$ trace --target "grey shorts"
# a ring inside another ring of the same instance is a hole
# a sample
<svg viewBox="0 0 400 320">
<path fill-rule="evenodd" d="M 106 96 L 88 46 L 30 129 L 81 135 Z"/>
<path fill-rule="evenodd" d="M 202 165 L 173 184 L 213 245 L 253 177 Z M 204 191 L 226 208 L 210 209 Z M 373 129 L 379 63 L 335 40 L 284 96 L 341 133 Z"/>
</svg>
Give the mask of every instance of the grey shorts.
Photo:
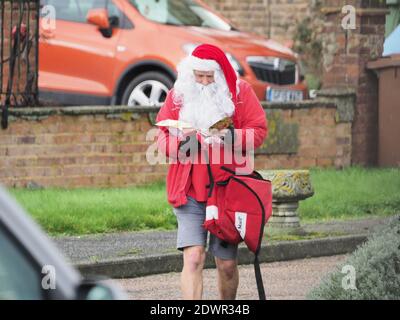
<svg viewBox="0 0 400 320">
<path fill-rule="evenodd" d="M 186 247 L 197 245 L 206 247 L 208 231 L 202 226 L 205 219 L 205 212 L 206 204 L 201 202 L 197 202 L 193 197 L 187 196 L 188 202 L 184 205 L 173 209 L 178 221 L 177 244 L 177 249 L 182 250 Z M 209 252 L 214 256 L 226 260 L 236 260 L 238 247 L 237 245 L 223 243 L 219 238 L 211 234 L 209 235 Z"/>
</svg>

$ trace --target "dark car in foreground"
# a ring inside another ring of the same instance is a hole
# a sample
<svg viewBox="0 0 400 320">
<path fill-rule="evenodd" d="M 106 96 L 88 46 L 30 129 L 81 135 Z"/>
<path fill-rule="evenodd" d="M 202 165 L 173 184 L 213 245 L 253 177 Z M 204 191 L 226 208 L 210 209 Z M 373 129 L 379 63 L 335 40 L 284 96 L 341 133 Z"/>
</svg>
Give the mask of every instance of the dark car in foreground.
<svg viewBox="0 0 400 320">
<path fill-rule="evenodd" d="M 55 246 L 47 236 L 8 193 L 4 188 L 0 186 L 0 300 L 57 300 L 61 299 L 76 300 L 105 300 L 126 299 L 125 293 L 109 280 L 92 280 L 84 279 L 80 273 L 64 259 Z"/>
</svg>

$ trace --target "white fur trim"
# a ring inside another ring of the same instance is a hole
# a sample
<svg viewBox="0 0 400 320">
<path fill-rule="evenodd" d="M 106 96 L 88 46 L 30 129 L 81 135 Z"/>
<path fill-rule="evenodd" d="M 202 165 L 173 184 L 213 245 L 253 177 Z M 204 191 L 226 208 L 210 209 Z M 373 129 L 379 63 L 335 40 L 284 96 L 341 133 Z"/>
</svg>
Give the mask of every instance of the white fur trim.
<svg viewBox="0 0 400 320">
<path fill-rule="evenodd" d="M 206 220 L 209 220 L 218 219 L 218 207 L 214 205 L 211 205 L 206 207 Z"/>
<path fill-rule="evenodd" d="M 213 71 L 220 70 L 220 65 L 215 60 L 209 59 L 201 59 L 197 57 L 191 55 L 186 58 L 187 60 L 188 58 L 188 64 L 193 70 L 202 71 Z"/>
</svg>

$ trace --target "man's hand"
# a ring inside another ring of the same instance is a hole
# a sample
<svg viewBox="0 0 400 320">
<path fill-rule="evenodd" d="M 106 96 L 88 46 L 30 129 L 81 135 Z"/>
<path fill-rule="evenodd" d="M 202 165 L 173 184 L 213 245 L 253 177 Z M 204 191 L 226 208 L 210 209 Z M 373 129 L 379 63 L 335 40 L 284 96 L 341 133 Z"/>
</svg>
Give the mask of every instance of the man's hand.
<svg viewBox="0 0 400 320">
<path fill-rule="evenodd" d="M 199 146 L 199 142 L 197 139 L 197 133 L 196 129 L 183 129 L 181 130 L 180 131 L 180 137 L 179 150 L 188 156 L 194 156 L 194 154 L 198 152 Z"/>
<path fill-rule="evenodd" d="M 208 139 L 209 143 L 211 143 L 214 145 L 223 144 L 228 145 L 232 145 L 234 140 L 234 128 L 231 124 L 229 127 L 220 130 L 214 129 L 210 129 L 210 131 L 209 131 L 211 135 Z"/>
</svg>

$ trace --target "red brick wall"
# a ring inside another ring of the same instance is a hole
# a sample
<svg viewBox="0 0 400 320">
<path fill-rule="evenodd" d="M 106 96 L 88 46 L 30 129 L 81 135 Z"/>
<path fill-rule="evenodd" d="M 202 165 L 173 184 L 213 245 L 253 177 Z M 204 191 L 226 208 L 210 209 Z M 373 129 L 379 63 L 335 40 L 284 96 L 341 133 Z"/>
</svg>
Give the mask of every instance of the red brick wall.
<svg viewBox="0 0 400 320">
<path fill-rule="evenodd" d="M 148 145 L 145 141 L 145 134 L 151 127 L 146 116 L 134 121 L 128 121 L 108 119 L 105 115 L 89 115 L 75 116 L 55 115 L 39 121 L 18 119 L 10 123 L 9 129 L 0 131 L 0 181 L 7 185 L 21 187 L 32 181 L 44 186 L 72 187 L 87 186 L 105 187 L 110 186 L 120 186 L 142 184 L 164 178 L 166 168 L 147 165 L 145 155 Z"/>
<path fill-rule="evenodd" d="M 66 114 L 65 109 L 52 110 L 54 114 L 43 114 L 48 108 L 41 108 L 41 114 L 27 113 L 12 116 L 8 130 L 0 130 L 0 182 L 7 186 L 25 187 L 31 182 L 48 187 L 105 187 L 112 186 L 117 187 L 142 184 L 165 179 L 167 165 L 149 165 L 146 159 L 146 151 L 153 142 L 146 140 L 146 134 L 152 127 L 145 112 L 134 118 L 128 111 L 121 114 L 84 114 L 78 115 Z M 352 123 L 336 123 L 336 108 L 318 107 L 288 108 L 282 110 L 282 119 L 287 123 L 299 123 L 298 138 L 299 146 L 297 154 L 287 155 L 256 155 L 256 168 L 309 168 L 315 166 L 346 166 L 350 163 L 351 145 L 350 129 Z"/>
<path fill-rule="evenodd" d="M 228 0 L 204 0 L 207 4 L 227 18 L 238 28 L 244 31 L 256 33 L 280 41 L 292 39 L 297 22 L 301 20 L 305 17 L 310 14 L 310 10 L 311 0 L 250 0 L 246 1 Z"/>
<path fill-rule="evenodd" d="M 283 110 L 283 118 L 286 123 L 299 123 L 299 129 L 298 135 L 299 143 L 299 148 L 296 154 L 257 155 L 255 162 L 256 169 L 280 169 L 322 167 L 331 167 L 342 168 L 350 165 L 351 159 L 351 122 L 345 123 L 337 123 L 335 119 L 336 110 L 331 108 L 312 108 L 308 109 Z"/>
</svg>

